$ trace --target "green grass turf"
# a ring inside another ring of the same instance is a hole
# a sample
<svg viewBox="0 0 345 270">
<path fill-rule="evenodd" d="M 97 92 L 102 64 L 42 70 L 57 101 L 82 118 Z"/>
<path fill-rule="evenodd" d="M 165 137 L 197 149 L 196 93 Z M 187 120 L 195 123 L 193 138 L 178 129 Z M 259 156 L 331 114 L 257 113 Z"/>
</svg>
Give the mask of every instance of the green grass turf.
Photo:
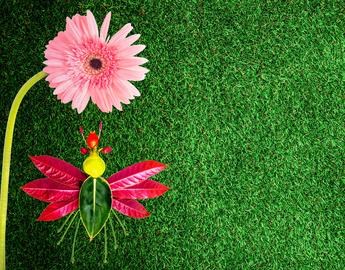
<svg viewBox="0 0 345 270">
<path fill-rule="evenodd" d="M 148 47 L 141 55 L 151 60 L 146 66 L 151 70 L 145 81 L 135 84 L 143 94 L 122 111 L 104 115 L 92 104 L 81 114 L 58 102 L 46 82 L 40 82 L 25 98 L 17 118 L 12 157 L 7 236 L 7 261 L 9 269 L 345 269 L 345 208 L 344 151 L 345 5 L 343 1 L 181 1 L 1 1 L 1 91 L 0 108 L 2 112 L 0 138 L 4 137 L 4 129 L 11 102 L 20 86 L 43 67 L 45 44 L 65 27 L 65 17 L 91 9 L 100 23 L 108 11 L 112 11 L 111 34 L 129 21 L 134 25 L 134 32 L 142 34 L 140 41 Z M 73 234 L 72 229 L 61 246 L 55 246 L 59 238 L 56 231 L 63 221 L 47 223 L 34 221 L 46 205 L 29 197 L 18 188 L 33 179 L 42 177 L 28 159 L 28 155 L 51 154 L 81 167 L 83 158 L 77 151 L 83 145 L 77 130 L 81 124 L 88 130 L 96 129 L 100 119 L 104 122 L 103 145 L 111 145 L 115 150 L 106 158 L 107 166 L 106 176 L 124 167 L 142 160 L 153 159 L 170 164 L 170 168 L 153 178 L 173 188 L 165 196 L 143 202 L 152 215 L 149 219 L 136 220 L 121 216 L 131 235 L 125 238 L 120 227 L 116 227 L 119 249 L 115 251 L 109 246 L 108 265 L 103 265 L 103 236 L 90 243 L 84 230 L 79 230 L 75 265 L 70 265 L 70 253 Z"/>
</svg>

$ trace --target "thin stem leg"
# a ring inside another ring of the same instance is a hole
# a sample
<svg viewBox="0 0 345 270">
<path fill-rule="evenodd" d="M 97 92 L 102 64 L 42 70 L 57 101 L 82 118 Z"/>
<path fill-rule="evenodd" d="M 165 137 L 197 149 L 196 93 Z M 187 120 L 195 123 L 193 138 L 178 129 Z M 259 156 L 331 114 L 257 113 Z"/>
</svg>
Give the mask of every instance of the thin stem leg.
<svg viewBox="0 0 345 270">
<path fill-rule="evenodd" d="M 72 247 L 71 262 L 73 265 L 75 261 L 74 255 L 75 253 L 75 247 L 76 239 L 80 224 L 80 219 L 78 219 L 78 220 L 74 236 Z"/>
<path fill-rule="evenodd" d="M 59 234 L 70 219 L 72 215 L 73 217 L 73 214 L 68 215 L 67 217 L 61 226 L 57 231 L 57 234 L 58 232 Z"/>
<path fill-rule="evenodd" d="M 105 224 L 104 229 L 104 243 L 105 241 L 104 246 L 104 253 L 105 251 L 104 260 L 105 265 L 108 261 L 107 260 L 108 251 L 107 246 L 107 228 Z"/>
<path fill-rule="evenodd" d="M 110 225 L 112 232 L 112 233 L 114 240 L 114 250 L 118 249 L 117 248 L 117 241 L 116 237 L 115 232 L 113 221 L 110 217 L 109 219 Z"/>
<path fill-rule="evenodd" d="M 121 221 L 113 209 L 112 208 L 112 212 L 116 218 L 122 228 L 124 232 L 125 236 L 128 236 L 128 231 L 127 233 L 126 229 Z"/>
<path fill-rule="evenodd" d="M 73 216 L 65 231 L 60 239 L 57 244 L 58 245 L 60 245 L 64 239 L 64 238 L 72 224 L 73 223 L 75 218 L 79 212 L 79 209 Z"/>
</svg>

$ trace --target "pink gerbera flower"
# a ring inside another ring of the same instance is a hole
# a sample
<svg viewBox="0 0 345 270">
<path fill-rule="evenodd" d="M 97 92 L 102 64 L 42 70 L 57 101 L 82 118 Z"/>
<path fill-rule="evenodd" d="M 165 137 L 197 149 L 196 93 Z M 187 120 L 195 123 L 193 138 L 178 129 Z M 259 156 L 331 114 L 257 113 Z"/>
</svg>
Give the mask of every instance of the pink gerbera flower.
<svg viewBox="0 0 345 270">
<path fill-rule="evenodd" d="M 67 17 L 66 30 L 58 33 L 57 37 L 48 43 L 45 53 L 46 60 L 44 64 L 48 65 L 43 69 L 48 75 L 46 79 L 49 83 L 50 87 L 55 88 L 54 94 L 64 103 L 72 102 L 72 108 L 77 110 L 79 114 L 84 110 L 90 98 L 103 112 L 111 112 L 113 105 L 117 110 L 122 110 L 121 103 L 129 104 L 131 99 L 140 94 L 136 87 L 127 81 L 139 81 L 144 79 L 148 69 L 140 66 L 149 60 L 139 57 L 134 56 L 145 49 L 145 45 L 131 45 L 140 38 L 139 34 L 126 37 L 133 28 L 131 24 L 127 24 L 120 29 L 117 33 L 110 38 L 107 36 L 111 15 L 110 11 L 106 16 L 99 32 L 93 13 L 87 10 L 87 16 L 75 15 L 71 19 Z"/>
</svg>

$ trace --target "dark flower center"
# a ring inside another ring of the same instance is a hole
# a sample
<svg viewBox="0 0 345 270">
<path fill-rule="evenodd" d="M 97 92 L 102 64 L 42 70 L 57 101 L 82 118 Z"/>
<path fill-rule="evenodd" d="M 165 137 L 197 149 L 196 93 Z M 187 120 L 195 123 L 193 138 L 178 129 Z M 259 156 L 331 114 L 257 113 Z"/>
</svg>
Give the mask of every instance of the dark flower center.
<svg viewBox="0 0 345 270">
<path fill-rule="evenodd" d="M 91 59 L 89 63 L 90 63 L 90 65 L 93 69 L 98 70 L 102 68 L 102 64 L 101 60 L 97 59 L 98 58 L 95 58 Z"/>
</svg>

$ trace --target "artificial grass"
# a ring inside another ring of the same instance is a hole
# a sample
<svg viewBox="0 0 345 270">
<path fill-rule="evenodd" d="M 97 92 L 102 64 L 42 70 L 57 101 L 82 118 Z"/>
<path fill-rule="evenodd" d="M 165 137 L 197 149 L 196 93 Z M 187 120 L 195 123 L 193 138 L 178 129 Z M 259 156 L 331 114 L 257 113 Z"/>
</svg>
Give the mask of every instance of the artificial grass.
<svg viewBox="0 0 345 270">
<path fill-rule="evenodd" d="M 65 27 L 65 17 L 91 9 L 100 23 L 108 11 L 112 11 L 111 34 L 129 21 L 134 25 L 134 32 L 142 34 L 140 41 L 148 47 L 141 55 L 151 60 L 145 66 L 151 70 L 145 81 L 136 83 L 142 94 L 122 111 L 104 115 L 93 105 L 89 104 L 85 112 L 79 115 L 68 106 L 58 102 L 45 82 L 40 82 L 25 98 L 17 118 L 12 158 L 7 235 L 7 269 L 293 269 L 345 269 L 344 168 L 344 52 L 345 6 L 343 1 L 194 1 L 173 1 L 6 1 L 1 1 L 1 82 L 1 126 L 5 127 L 10 105 L 19 87 L 30 77 L 42 68 L 44 45 Z M 106 158 L 107 166 L 106 176 L 140 160 L 153 159 L 170 164 L 170 168 L 153 178 L 173 188 L 162 197 L 142 202 L 153 215 L 148 219 L 136 220 L 121 216 L 131 234 L 125 238 L 120 227 L 116 227 L 119 248 L 114 252 L 109 245 L 108 264 L 103 265 L 103 240 L 100 236 L 90 243 L 84 230 L 80 228 L 76 251 L 76 264 L 70 265 L 70 252 L 74 229 L 60 246 L 55 246 L 59 238 L 55 233 L 63 221 L 46 223 L 34 221 L 46 205 L 25 195 L 18 187 L 41 175 L 29 161 L 28 155 L 50 154 L 81 167 L 83 158 L 78 151 L 82 144 L 77 129 L 82 124 L 86 130 L 96 129 L 100 119 L 104 122 L 103 144 L 112 146 L 115 150 Z M 4 127 L 0 139 L 4 138 Z"/>
</svg>

